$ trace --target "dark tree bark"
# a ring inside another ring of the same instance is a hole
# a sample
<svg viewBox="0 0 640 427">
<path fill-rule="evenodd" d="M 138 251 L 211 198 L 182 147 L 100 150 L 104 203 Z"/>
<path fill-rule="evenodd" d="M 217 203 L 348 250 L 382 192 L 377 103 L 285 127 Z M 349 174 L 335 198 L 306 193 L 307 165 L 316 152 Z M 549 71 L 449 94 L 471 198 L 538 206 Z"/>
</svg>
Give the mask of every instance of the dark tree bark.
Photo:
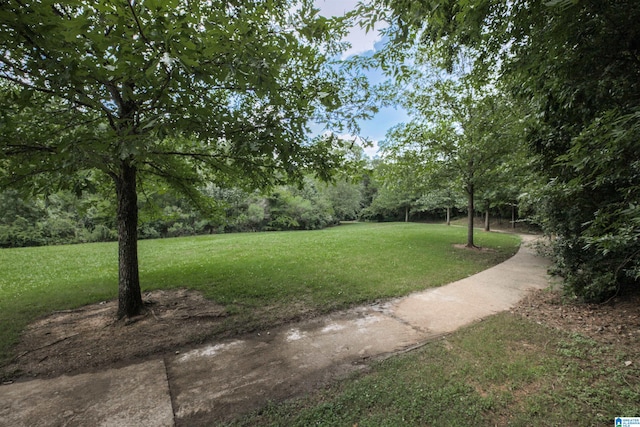
<svg viewBox="0 0 640 427">
<path fill-rule="evenodd" d="M 487 232 L 491 231 L 490 230 L 490 202 L 487 202 L 486 207 L 485 213 L 485 217 L 484 230 Z"/>
<path fill-rule="evenodd" d="M 475 248 L 474 241 L 474 184 L 469 184 L 467 185 L 468 207 L 467 205 L 468 211 L 468 223 L 467 244 L 466 246 L 470 248 Z"/>
<path fill-rule="evenodd" d="M 120 175 L 115 178 L 117 197 L 118 245 L 119 273 L 118 318 L 129 317 L 139 314 L 143 306 L 141 295 L 138 267 L 137 238 L 138 207 L 137 205 L 136 168 L 126 161 L 122 161 Z"/>
</svg>

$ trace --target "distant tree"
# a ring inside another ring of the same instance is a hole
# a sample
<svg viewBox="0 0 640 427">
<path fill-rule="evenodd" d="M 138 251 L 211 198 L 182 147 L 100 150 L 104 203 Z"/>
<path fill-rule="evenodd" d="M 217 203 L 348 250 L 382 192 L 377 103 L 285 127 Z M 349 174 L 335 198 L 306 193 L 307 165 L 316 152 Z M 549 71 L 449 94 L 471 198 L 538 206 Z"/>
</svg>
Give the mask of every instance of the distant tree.
<svg viewBox="0 0 640 427">
<path fill-rule="evenodd" d="M 424 212 L 427 211 L 433 211 L 441 209 L 445 209 L 445 221 L 446 225 L 451 225 L 451 217 L 453 209 L 462 209 L 466 207 L 466 201 L 463 196 L 462 192 L 452 186 L 446 186 L 447 182 L 439 181 L 435 178 L 430 180 L 428 186 L 423 195 L 416 202 L 417 206 L 416 210 Z"/>
<path fill-rule="evenodd" d="M 22 194 L 16 190 L 10 189 L 0 193 L 0 247 L 18 247 L 77 243 L 114 240 L 117 236 L 114 231 L 113 206 L 110 199 L 105 199 L 99 192 L 86 191 L 79 195 L 69 190 L 60 190 L 52 193 L 35 196 L 30 196 Z"/>
<path fill-rule="evenodd" d="M 266 223 L 264 229 L 269 230 L 307 230 L 320 229 L 336 223 L 336 219 L 330 202 L 318 190 L 312 180 L 307 180 L 304 187 L 281 186 L 269 194 L 266 199 L 265 216 Z"/>
<path fill-rule="evenodd" d="M 410 213 L 425 190 L 424 185 L 424 171 L 418 163 L 415 153 L 411 151 L 395 152 L 386 147 L 384 151 L 383 160 L 376 164 L 374 177 L 378 184 L 377 192 L 366 212 L 369 217 L 380 217 L 384 219 L 401 217 L 405 222 L 409 221 Z"/>
<path fill-rule="evenodd" d="M 156 176 L 203 205 L 207 202 L 197 193 L 207 182 L 240 183 L 249 187 L 260 187 L 300 179 L 310 170 L 326 180 L 341 161 L 334 149 L 339 141 L 331 135 L 311 141 L 306 137 L 310 120 L 322 121 L 346 110 L 339 91 L 344 83 L 339 70 L 327 62 L 342 47 L 337 42 L 345 31 L 343 19 L 328 20 L 317 15 L 310 0 L 265 2 L 257 0 L 195 2 L 182 0 L 34 2 L 4 1 L 0 18 L 0 185 L 41 192 L 83 170 L 98 170 L 113 181 L 117 198 L 117 215 L 119 250 L 119 317 L 137 315 L 142 307 L 137 255 L 138 185 L 145 177 Z"/>
<path fill-rule="evenodd" d="M 348 168 L 343 169 L 338 173 L 333 181 L 325 185 L 319 184 L 318 189 L 331 204 L 336 218 L 341 221 L 358 219 L 361 211 L 366 203 L 366 184 L 368 177 L 368 165 L 369 161 L 364 152 L 362 147 L 351 140 L 347 144 L 344 149 L 344 156 L 348 161 Z"/>
<path fill-rule="evenodd" d="M 44 243 L 44 238 L 36 225 L 38 221 L 42 220 L 46 214 L 43 207 L 38 205 L 35 201 L 25 200 L 16 190 L 7 190 L 0 193 L 0 247 L 14 247 L 40 245 Z"/>
<path fill-rule="evenodd" d="M 326 185 L 322 191 L 325 195 L 332 206 L 337 219 L 344 221 L 350 221 L 358 219 L 361 210 L 363 206 L 363 197 L 361 185 L 359 183 L 343 178 L 335 181 L 334 183 Z"/>
</svg>

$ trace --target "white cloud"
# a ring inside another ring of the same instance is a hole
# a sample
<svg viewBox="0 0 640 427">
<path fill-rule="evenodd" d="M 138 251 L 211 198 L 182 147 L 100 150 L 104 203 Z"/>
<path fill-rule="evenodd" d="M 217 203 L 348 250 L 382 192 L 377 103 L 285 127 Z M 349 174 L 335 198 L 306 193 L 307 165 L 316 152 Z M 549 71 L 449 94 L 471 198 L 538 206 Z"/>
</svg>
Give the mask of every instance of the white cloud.
<svg viewBox="0 0 640 427">
<path fill-rule="evenodd" d="M 353 10 L 357 4 L 358 0 L 315 0 L 314 6 L 320 9 L 320 14 L 327 17 L 334 16 L 342 16 L 347 12 Z"/>
<path fill-rule="evenodd" d="M 375 50 L 375 43 L 379 42 L 381 38 L 378 31 L 387 25 L 377 24 L 374 30 L 368 33 L 363 29 L 359 27 L 352 28 L 347 37 L 347 41 L 351 42 L 351 46 L 347 51 L 342 54 L 343 58 L 347 58 L 353 55 L 356 55 Z"/>
<path fill-rule="evenodd" d="M 363 147 L 365 154 L 371 159 L 373 159 L 379 156 L 379 151 L 380 149 L 377 141 L 373 140 L 375 141 L 371 141 L 373 145 L 368 147 Z"/>
<path fill-rule="evenodd" d="M 368 158 L 373 159 L 379 155 L 379 146 L 377 140 L 369 140 L 371 145 L 365 147 L 365 141 L 359 136 L 355 136 L 351 134 L 343 134 L 338 136 L 339 138 L 346 141 L 353 142 L 357 144 L 362 147 L 365 154 Z"/>
<path fill-rule="evenodd" d="M 340 138 L 350 141 L 354 141 L 363 148 L 364 152 L 369 158 L 373 159 L 379 156 L 379 146 L 378 142 L 384 139 L 387 129 L 401 121 L 405 121 L 406 113 L 386 106 L 374 119 L 358 121 L 361 127 L 360 136 L 356 136 L 349 134 L 340 135 Z M 389 25 L 385 22 L 381 22 L 376 24 L 373 30 L 368 32 L 358 26 L 352 27 L 346 39 L 352 46 L 342 54 L 342 59 L 355 55 L 376 51 L 375 45 L 383 40 L 380 31 Z M 359 0 L 314 0 L 314 6 L 320 10 L 320 15 L 328 17 L 337 16 L 342 16 L 346 13 L 355 9 Z M 365 72 L 372 83 L 377 83 L 386 79 L 381 70 L 369 70 Z M 363 138 L 367 138 L 372 146 L 365 146 Z"/>
<path fill-rule="evenodd" d="M 346 39 L 352 45 L 343 55 L 343 59 L 353 55 L 356 55 L 375 50 L 375 43 L 379 42 L 382 38 L 379 31 L 388 25 L 385 23 L 377 23 L 372 31 L 367 32 L 358 26 L 352 27 Z M 314 6 L 320 9 L 320 15 L 329 17 L 334 16 L 341 16 L 355 8 L 359 0 L 315 0 Z"/>
</svg>

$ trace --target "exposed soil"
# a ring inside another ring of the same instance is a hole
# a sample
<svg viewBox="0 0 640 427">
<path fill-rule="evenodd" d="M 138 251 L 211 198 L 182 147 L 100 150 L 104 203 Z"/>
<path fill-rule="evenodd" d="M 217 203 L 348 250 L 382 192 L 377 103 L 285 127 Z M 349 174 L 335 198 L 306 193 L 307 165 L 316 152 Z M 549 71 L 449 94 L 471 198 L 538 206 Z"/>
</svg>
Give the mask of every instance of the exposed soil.
<svg viewBox="0 0 640 427">
<path fill-rule="evenodd" d="M 575 301 L 569 300 L 559 291 L 542 290 L 531 293 L 526 297 L 514 308 L 512 312 L 539 323 L 558 329 L 587 336 L 599 342 L 623 346 L 630 350 L 635 347 L 640 354 L 640 295 L 627 295 L 615 298 L 603 304 L 586 304 Z"/>
<path fill-rule="evenodd" d="M 34 322 L 23 333 L 13 362 L 3 368 L 3 377 L 28 376 L 51 376 L 120 366 L 153 354 L 175 351 L 184 346 L 201 342 L 220 327 L 227 315 L 225 308 L 205 299 L 199 292 L 181 289 L 153 291 L 144 294 L 145 312 L 136 318 L 116 321 L 117 300 L 102 302 L 77 309 L 58 312 Z"/>
<path fill-rule="evenodd" d="M 453 246 L 457 249 L 475 250 L 479 252 L 497 252 L 497 251 L 491 248 L 481 247 L 476 246 L 470 247 L 464 244 L 454 244 Z"/>
<path fill-rule="evenodd" d="M 50 315 L 35 322 L 26 329 L 16 350 L 17 355 L 13 362 L 2 368 L 2 378 L 37 376 L 51 377 L 63 374 L 106 369 L 121 366 L 155 355 L 169 352 L 174 353 L 185 347 L 201 343 L 220 329 L 227 315 L 225 308 L 206 299 L 199 292 L 188 290 L 164 290 L 145 293 L 144 298 L 146 310 L 142 316 L 124 321 L 115 321 L 117 301 L 108 301 Z M 619 297 L 605 304 L 585 304 L 566 300 L 559 291 L 544 290 L 532 293 L 513 308 L 512 312 L 539 323 L 562 330 L 586 335 L 599 342 L 622 345 L 640 350 L 640 295 Z"/>
</svg>

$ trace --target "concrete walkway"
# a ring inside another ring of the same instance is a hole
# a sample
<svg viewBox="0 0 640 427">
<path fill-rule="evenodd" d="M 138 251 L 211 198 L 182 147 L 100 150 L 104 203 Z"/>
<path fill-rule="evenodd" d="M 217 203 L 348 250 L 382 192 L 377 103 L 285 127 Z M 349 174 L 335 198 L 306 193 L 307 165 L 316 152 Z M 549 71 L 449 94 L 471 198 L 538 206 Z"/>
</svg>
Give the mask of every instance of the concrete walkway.
<svg viewBox="0 0 640 427">
<path fill-rule="evenodd" d="M 174 426 L 212 425 L 233 415 L 262 407 L 267 401 L 284 399 L 314 389 L 332 379 L 366 366 L 366 361 L 409 349 L 485 317 L 511 308 L 532 289 L 541 289 L 548 286 L 547 261 L 537 256 L 531 246 L 532 236 L 523 236 L 523 245 L 514 257 L 488 270 L 445 286 L 413 294 L 381 305 L 360 307 L 320 318 L 289 325 L 246 338 L 223 341 L 184 353 L 98 373 L 67 376 L 46 380 L 35 380 L 0 386 L 0 426 Z"/>
</svg>

